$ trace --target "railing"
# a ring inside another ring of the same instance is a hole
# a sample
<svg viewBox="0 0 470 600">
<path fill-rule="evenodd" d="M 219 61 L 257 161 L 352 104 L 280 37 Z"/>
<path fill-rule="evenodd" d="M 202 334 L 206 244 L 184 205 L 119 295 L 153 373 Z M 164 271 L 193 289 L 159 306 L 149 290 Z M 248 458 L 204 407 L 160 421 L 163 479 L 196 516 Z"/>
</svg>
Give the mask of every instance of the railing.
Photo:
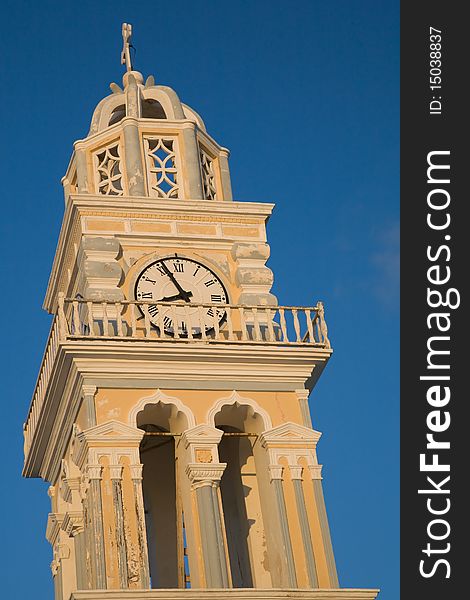
<svg viewBox="0 0 470 600">
<path fill-rule="evenodd" d="M 75 299 L 60 299 L 58 315 L 61 337 L 69 339 L 100 339 L 202 342 L 249 343 L 304 345 L 315 345 L 329 348 L 329 343 L 322 302 L 313 307 L 261 306 L 248 306 L 216 304 L 139 301 L 104 302 Z"/>
<path fill-rule="evenodd" d="M 41 413 L 53 366 L 56 358 L 60 343 L 59 320 L 56 315 L 51 325 L 51 329 L 39 371 L 35 389 L 31 403 L 27 419 L 24 426 L 24 438 L 25 452 L 30 447 L 33 434 L 36 429 L 39 417 Z"/>
<path fill-rule="evenodd" d="M 58 312 L 54 319 L 41 366 L 28 416 L 24 427 L 25 453 L 29 450 L 49 384 L 52 370 L 60 344 L 76 341 L 99 340 L 184 343 L 189 344 L 257 344 L 281 346 L 306 346 L 330 349 L 323 305 L 320 301 L 315 307 L 265 306 L 247 306 L 216 304 L 178 303 L 163 303 L 148 301 L 99 302 L 76 298 L 68 300 L 59 294 Z"/>
</svg>

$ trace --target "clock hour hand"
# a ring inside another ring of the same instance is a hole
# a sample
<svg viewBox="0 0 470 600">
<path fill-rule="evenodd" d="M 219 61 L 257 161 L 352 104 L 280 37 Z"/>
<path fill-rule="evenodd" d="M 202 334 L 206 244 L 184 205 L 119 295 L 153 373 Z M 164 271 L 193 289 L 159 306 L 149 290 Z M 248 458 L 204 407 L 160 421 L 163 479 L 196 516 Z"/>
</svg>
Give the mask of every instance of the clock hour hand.
<svg viewBox="0 0 470 600">
<path fill-rule="evenodd" d="M 192 296 L 192 293 L 188 292 L 185 291 L 180 285 L 177 281 L 173 274 L 170 271 L 163 261 L 161 264 L 164 270 L 175 286 L 178 290 L 180 294 L 178 296 L 186 302 L 190 302 L 190 296 Z"/>
<path fill-rule="evenodd" d="M 185 300 L 185 299 L 180 293 L 174 296 L 164 297 L 157 301 L 158 302 L 170 302 L 182 299 Z M 188 297 L 190 297 L 193 295 L 192 292 L 188 291 L 189 292 L 185 292 Z"/>
</svg>

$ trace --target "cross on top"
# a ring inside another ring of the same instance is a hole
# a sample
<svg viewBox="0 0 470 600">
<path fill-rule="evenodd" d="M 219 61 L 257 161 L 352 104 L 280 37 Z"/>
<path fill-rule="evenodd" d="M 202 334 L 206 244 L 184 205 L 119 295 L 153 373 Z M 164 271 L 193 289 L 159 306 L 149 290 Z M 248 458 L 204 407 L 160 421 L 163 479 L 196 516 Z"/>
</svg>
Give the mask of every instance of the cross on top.
<svg viewBox="0 0 470 600">
<path fill-rule="evenodd" d="M 132 34 L 132 25 L 127 23 L 123 23 L 122 27 L 123 47 L 121 55 L 121 64 L 126 64 L 126 71 L 132 71 L 132 66 L 130 54 L 130 50 Z"/>
</svg>

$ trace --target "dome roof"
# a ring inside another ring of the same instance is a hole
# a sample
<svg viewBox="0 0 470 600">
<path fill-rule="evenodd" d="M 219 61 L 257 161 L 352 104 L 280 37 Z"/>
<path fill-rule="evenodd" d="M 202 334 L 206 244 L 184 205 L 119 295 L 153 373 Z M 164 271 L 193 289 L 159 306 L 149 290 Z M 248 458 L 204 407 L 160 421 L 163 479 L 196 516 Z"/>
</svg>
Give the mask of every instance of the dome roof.
<svg viewBox="0 0 470 600">
<path fill-rule="evenodd" d="M 155 85 L 154 76 L 149 76 L 145 82 L 141 73 L 133 70 L 125 73 L 123 77 L 123 88 L 114 83 L 109 84 L 113 93 L 101 100 L 95 109 L 91 122 L 88 137 L 102 131 L 126 117 L 131 117 L 142 119 L 188 120 L 194 122 L 202 131 L 206 131 L 204 123 L 199 114 L 188 106 L 182 103 L 174 90 L 167 86 Z"/>
</svg>

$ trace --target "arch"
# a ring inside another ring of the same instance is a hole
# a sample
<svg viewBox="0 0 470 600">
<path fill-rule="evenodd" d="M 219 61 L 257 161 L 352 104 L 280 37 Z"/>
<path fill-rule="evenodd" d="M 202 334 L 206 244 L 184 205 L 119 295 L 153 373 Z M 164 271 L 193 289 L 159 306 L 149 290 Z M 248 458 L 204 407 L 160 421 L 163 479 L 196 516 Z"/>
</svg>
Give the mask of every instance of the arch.
<svg viewBox="0 0 470 600">
<path fill-rule="evenodd" d="M 196 424 L 194 415 L 192 411 L 176 397 L 168 396 L 159 389 L 158 388 L 154 394 L 140 399 L 129 412 L 128 423 L 135 428 L 137 425 L 137 417 L 140 412 L 144 411 L 145 407 L 149 405 L 155 405 L 160 403 L 166 405 L 174 405 L 176 408 L 178 413 L 182 413 L 186 417 L 187 423 L 187 428 L 192 428 Z"/>
<path fill-rule="evenodd" d="M 182 106 L 178 96 L 174 90 L 167 86 L 155 86 L 142 90 L 142 97 L 146 100 L 152 99 L 158 101 L 162 107 L 167 119 L 183 120 L 185 117 Z"/>
<path fill-rule="evenodd" d="M 230 395 L 230 396 L 219 399 L 208 411 L 206 421 L 209 425 L 216 427 L 215 421 L 216 419 L 216 415 L 222 410 L 224 406 L 250 406 L 254 414 L 258 414 L 263 421 L 263 431 L 272 429 L 272 422 L 270 416 L 266 410 L 259 406 L 257 402 L 250 398 L 240 396 L 237 391 L 234 390 Z"/>
<path fill-rule="evenodd" d="M 182 104 L 184 114 L 187 119 L 192 121 L 195 122 L 202 131 L 206 132 L 206 128 L 204 122 L 202 118 L 194 109 L 183 103 Z"/>
<path fill-rule="evenodd" d="M 141 115 L 143 119 L 166 119 L 166 114 L 160 102 L 153 98 L 144 99 L 142 101 L 142 113 Z"/>
<path fill-rule="evenodd" d="M 108 126 L 111 126 L 121 121 L 126 115 L 126 108 L 124 103 L 122 103 L 115 107 L 112 112 L 109 121 Z"/>
</svg>

